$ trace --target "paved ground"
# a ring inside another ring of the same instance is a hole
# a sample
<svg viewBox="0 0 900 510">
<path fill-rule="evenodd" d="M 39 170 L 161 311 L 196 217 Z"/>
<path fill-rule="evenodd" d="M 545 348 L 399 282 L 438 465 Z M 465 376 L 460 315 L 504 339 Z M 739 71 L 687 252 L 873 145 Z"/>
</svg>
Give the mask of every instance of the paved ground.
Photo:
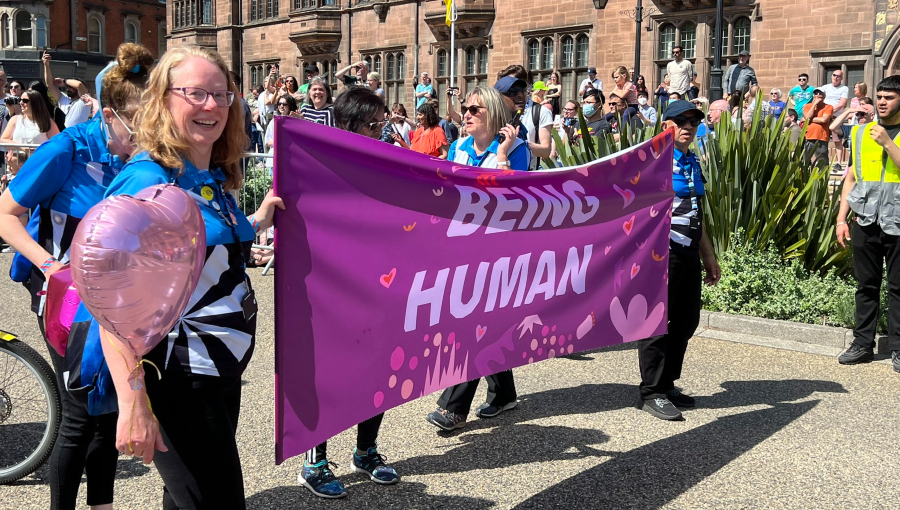
<svg viewBox="0 0 900 510">
<path fill-rule="evenodd" d="M 299 458 L 275 467 L 273 449 L 273 373 L 272 280 L 253 274 L 261 303 L 259 344 L 246 376 L 239 437 L 249 507 L 264 509 L 301 508 L 547 508 L 628 508 L 719 509 L 724 508 L 871 509 L 900 507 L 900 445 L 895 436 L 900 427 L 900 376 L 882 363 L 844 368 L 828 357 L 699 338 L 691 342 L 681 383 L 686 392 L 696 396 L 699 406 L 683 422 L 665 423 L 635 409 L 637 353 L 627 346 L 527 366 L 515 371 L 521 406 L 493 420 L 473 420 L 461 432 L 444 437 L 422 419 L 435 406 L 436 396 L 428 396 L 387 413 L 379 446 L 404 478 L 398 486 L 380 487 L 349 471 L 349 459 L 355 432 L 343 433 L 329 444 L 343 481 L 349 485 L 350 496 L 343 501 L 323 502 L 296 484 Z M 161 482 L 154 469 L 122 456 L 116 489 L 117 508 L 160 509 Z M 33 345 L 42 345 L 23 290 L 6 279 L 10 255 L 0 255 L 0 326 L 22 334 Z M 14 485 L 0 487 L 0 507 L 7 509 L 46 509 L 50 503 L 44 470 Z"/>
</svg>

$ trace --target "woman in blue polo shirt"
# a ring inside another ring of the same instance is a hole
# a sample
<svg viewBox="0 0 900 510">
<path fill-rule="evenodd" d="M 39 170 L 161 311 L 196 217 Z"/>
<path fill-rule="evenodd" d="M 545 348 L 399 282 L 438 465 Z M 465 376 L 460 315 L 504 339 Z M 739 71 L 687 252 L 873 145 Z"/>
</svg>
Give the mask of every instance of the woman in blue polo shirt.
<svg viewBox="0 0 900 510">
<path fill-rule="evenodd" d="M 511 113 L 501 94 L 492 88 L 478 86 L 466 97 L 466 106 L 461 107 L 467 135 L 455 141 L 450 147 L 447 160 L 462 164 L 485 168 L 495 168 L 528 171 L 531 155 L 526 143 L 517 137 L 517 129 L 507 124 L 511 121 Z"/>
<path fill-rule="evenodd" d="M 140 108 L 140 100 L 154 58 L 145 47 L 126 43 L 119 47 L 116 60 L 98 78 L 98 88 L 103 112 L 90 121 L 67 129 L 39 147 L 10 184 L 9 193 L 0 194 L 0 233 L 18 252 L 13 264 L 13 279 L 25 282 L 32 292 L 32 306 L 42 330 L 43 292 L 47 278 L 68 263 L 69 249 L 76 227 L 88 210 L 102 199 L 107 187 L 133 151 L 130 122 Z M 50 459 L 51 509 L 74 509 L 82 473 L 86 472 L 88 481 L 87 503 L 94 508 L 112 508 L 114 480 L 118 453 L 115 447 L 116 413 L 91 416 L 84 404 L 67 391 L 61 391 L 62 419 L 59 434 Z M 50 353 L 59 386 L 65 388 L 66 361 L 51 348 Z M 30 209 L 34 210 L 30 226 L 37 235 L 33 238 L 17 219 Z"/>
</svg>

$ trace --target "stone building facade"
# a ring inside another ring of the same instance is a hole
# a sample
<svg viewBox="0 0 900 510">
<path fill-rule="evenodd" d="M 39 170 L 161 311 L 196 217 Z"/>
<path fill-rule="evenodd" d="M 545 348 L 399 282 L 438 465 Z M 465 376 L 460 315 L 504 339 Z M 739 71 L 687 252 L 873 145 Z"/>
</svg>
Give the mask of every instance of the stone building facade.
<svg viewBox="0 0 900 510">
<path fill-rule="evenodd" d="M 441 90 L 448 85 L 451 64 L 449 28 L 445 24 L 445 7 L 442 0 L 168 0 L 170 45 L 193 43 L 216 47 L 243 76 L 245 90 L 261 82 L 271 64 L 279 63 L 281 74 L 293 74 L 303 81 L 302 65 L 315 62 L 326 76 L 333 77 L 335 70 L 360 60 L 368 60 L 384 79 L 389 102 L 411 102 L 416 77 L 420 71 L 429 71 Z M 603 9 L 586 0 L 549 2 L 533 0 L 457 0 L 455 67 L 462 91 L 482 82 L 493 83 L 497 71 L 513 63 L 525 64 L 537 80 L 556 68 L 562 74 L 565 97 L 574 96 L 589 67 L 597 67 L 606 87 L 610 87 L 613 66 L 633 67 L 635 42 L 634 0 L 595 0 Z M 800 72 L 809 73 L 813 85 L 828 83 L 833 68 L 843 68 L 849 86 L 860 80 L 872 86 L 886 74 L 900 71 L 900 35 L 898 31 L 898 0 L 862 0 L 859 4 L 838 0 L 725 0 L 723 67 L 735 61 L 739 51 L 748 49 L 762 87 L 791 88 Z M 674 45 L 680 44 L 697 67 L 704 94 L 708 88 L 713 51 L 715 0 L 646 0 L 641 40 L 641 72 L 652 89 L 659 83 Z"/>
<path fill-rule="evenodd" d="M 42 78 L 41 56 L 44 49 L 49 49 L 53 59 L 51 69 L 55 77 L 76 78 L 84 81 L 92 92 L 94 78 L 115 55 L 118 45 L 126 41 L 143 44 L 157 56 L 166 49 L 166 6 L 164 0 L 117 0 L 104 2 L 97 0 L 32 0 L 28 1 L 5 1 L 0 4 L 0 65 L 11 79 L 26 81 Z"/>
</svg>

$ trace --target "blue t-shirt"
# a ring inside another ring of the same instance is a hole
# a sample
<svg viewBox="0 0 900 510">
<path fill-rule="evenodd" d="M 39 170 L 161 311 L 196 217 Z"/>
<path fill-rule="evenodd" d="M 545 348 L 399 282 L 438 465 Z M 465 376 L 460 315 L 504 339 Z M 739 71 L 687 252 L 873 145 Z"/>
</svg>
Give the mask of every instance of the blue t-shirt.
<svg viewBox="0 0 900 510">
<path fill-rule="evenodd" d="M 448 161 L 452 161 L 461 162 L 459 157 L 458 152 L 464 152 L 468 157 L 466 163 L 472 166 L 481 167 L 483 164 L 488 163 L 492 160 L 496 163 L 496 155 L 499 142 L 499 135 L 497 135 L 484 153 L 478 155 L 474 147 L 474 139 L 470 136 L 456 140 L 450 146 L 448 153 Z M 526 142 L 517 141 L 512 150 L 507 156 L 509 161 L 511 170 L 528 171 L 530 166 L 531 154 Z M 485 168 L 497 168 L 492 165 Z"/>
<path fill-rule="evenodd" d="M 805 90 L 798 85 L 789 90 L 788 97 L 792 99 L 795 105 L 794 108 L 801 118 L 803 115 L 803 108 L 812 100 L 814 88 L 811 86 L 807 86 Z"/>
<path fill-rule="evenodd" d="M 775 101 L 768 101 L 769 109 L 769 115 L 775 117 L 779 117 L 786 106 L 786 103 L 783 101 L 773 102 Z"/>
<path fill-rule="evenodd" d="M 70 127 L 41 145 L 25 163 L 9 187 L 12 197 L 19 205 L 33 210 L 28 230 L 33 234 L 34 240 L 61 262 L 68 263 L 70 246 L 76 228 L 88 210 L 102 200 L 107 187 L 124 164 L 119 158 L 110 154 L 106 147 L 107 135 L 103 128 L 101 116 L 93 120 Z M 23 275 L 30 274 L 33 312 L 40 314 L 44 281 L 43 273 L 20 254 L 16 254 L 12 269 Z"/>
<path fill-rule="evenodd" d="M 699 152 L 704 155 L 705 149 L 704 145 L 707 143 L 707 139 L 710 131 L 706 124 L 704 120 L 698 127 L 696 138 L 698 146 Z"/>
<path fill-rule="evenodd" d="M 423 92 L 428 92 L 428 94 L 420 97 L 416 97 L 416 109 L 422 106 L 425 102 L 429 100 L 434 92 L 433 85 L 418 84 L 415 90 L 416 94 Z"/>
<path fill-rule="evenodd" d="M 693 179 L 695 195 L 700 196 L 705 195 L 704 182 L 701 167 L 696 157 L 692 152 L 682 153 L 678 148 L 674 148 L 673 183 L 673 188 L 677 197 L 690 197 L 690 191 L 688 183 L 688 174 Z"/>
<path fill-rule="evenodd" d="M 232 195 L 222 189 L 227 176 L 219 169 L 201 170 L 185 160 L 185 168 L 179 175 L 153 161 L 146 152 L 134 156 L 109 186 L 106 196 L 132 195 L 152 185 L 173 183 L 187 192 L 198 204 L 205 223 L 207 242 L 205 261 L 198 284 L 181 318 L 167 338 L 145 356 L 166 371 L 216 376 L 236 376 L 241 374 L 249 361 L 255 342 L 256 319 L 244 320 L 241 301 L 250 289 L 244 265 L 256 233 L 241 211 Z M 222 215 L 234 222 L 234 230 Z M 213 198 L 208 200 L 202 196 L 211 194 Z"/>
</svg>

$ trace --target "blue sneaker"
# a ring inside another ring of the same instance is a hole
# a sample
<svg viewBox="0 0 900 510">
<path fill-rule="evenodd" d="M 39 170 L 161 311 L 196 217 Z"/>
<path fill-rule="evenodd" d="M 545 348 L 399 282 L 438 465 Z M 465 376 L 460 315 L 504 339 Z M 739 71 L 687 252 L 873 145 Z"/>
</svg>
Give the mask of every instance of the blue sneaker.
<svg viewBox="0 0 900 510">
<path fill-rule="evenodd" d="M 305 486 L 315 495 L 319 497 L 331 499 L 338 499 L 346 496 L 347 492 L 342 483 L 338 480 L 330 469 L 329 464 L 336 467 L 336 464 L 328 462 L 327 459 L 309 466 L 305 461 L 303 467 L 298 477 L 298 481 Z"/>
<path fill-rule="evenodd" d="M 375 447 L 368 449 L 366 455 L 358 456 L 358 450 L 354 449 L 352 461 L 353 471 L 367 474 L 373 482 L 386 485 L 398 483 L 400 478 L 396 471 L 385 464 L 386 457 L 379 453 Z"/>
</svg>

